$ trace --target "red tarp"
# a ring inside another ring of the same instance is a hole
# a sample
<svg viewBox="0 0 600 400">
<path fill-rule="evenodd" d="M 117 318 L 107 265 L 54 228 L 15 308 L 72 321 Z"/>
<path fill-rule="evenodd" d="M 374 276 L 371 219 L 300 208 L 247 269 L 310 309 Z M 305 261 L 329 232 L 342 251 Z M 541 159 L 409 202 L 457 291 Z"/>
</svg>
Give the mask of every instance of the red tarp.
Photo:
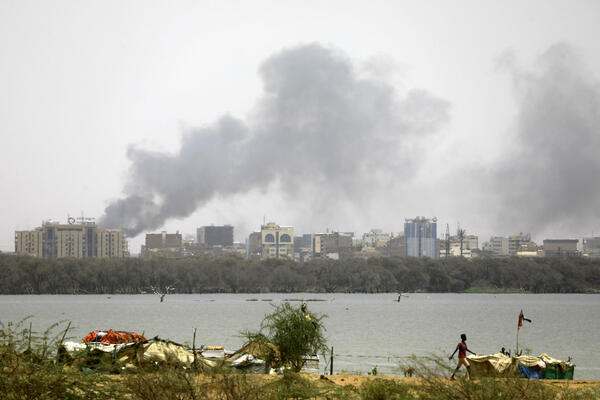
<svg viewBox="0 0 600 400">
<path fill-rule="evenodd" d="M 147 339 L 143 336 L 134 332 L 130 332 L 109 330 L 99 330 L 90 333 L 83 338 L 83 342 L 87 343 L 92 342 L 97 342 L 115 344 L 129 343 L 134 342 L 143 341 Z"/>
</svg>

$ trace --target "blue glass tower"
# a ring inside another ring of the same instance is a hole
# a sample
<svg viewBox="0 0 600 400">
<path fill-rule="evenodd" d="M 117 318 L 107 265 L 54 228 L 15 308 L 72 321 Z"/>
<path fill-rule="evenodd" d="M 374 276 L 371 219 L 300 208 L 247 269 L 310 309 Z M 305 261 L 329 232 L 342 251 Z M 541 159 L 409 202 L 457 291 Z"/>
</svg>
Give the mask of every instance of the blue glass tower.
<svg viewBox="0 0 600 400">
<path fill-rule="evenodd" d="M 418 217 L 414 219 L 406 219 L 404 227 L 406 256 L 413 257 L 422 257 L 439 258 L 439 251 L 437 237 L 437 220 L 435 217 L 432 219 L 428 219 L 424 217 Z"/>
</svg>

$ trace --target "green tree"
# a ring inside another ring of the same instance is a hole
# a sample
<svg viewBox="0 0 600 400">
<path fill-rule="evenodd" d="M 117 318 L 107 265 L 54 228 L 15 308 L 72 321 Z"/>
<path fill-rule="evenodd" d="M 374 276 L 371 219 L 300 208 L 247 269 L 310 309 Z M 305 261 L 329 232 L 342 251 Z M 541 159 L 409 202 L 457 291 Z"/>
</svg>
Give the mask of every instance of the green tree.
<svg viewBox="0 0 600 400">
<path fill-rule="evenodd" d="M 264 356 L 267 363 L 275 367 L 288 366 L 294 371 L 299 372 L 305 364 L 306 355 L 326 354 L 328 350 L 324 333 L 325 329 L 321 321 L 327 316 L 305 311 L 300 307 L 296 308 L 286 302 L 274 307 L 274 311 L 264 317 L 259 332 L 243 332 L 249 344 L 255 342 L 263 344 L 265 348 L 272 348 Z M 274 349 L 268 345 L 274 345 Z"/>
</svg>

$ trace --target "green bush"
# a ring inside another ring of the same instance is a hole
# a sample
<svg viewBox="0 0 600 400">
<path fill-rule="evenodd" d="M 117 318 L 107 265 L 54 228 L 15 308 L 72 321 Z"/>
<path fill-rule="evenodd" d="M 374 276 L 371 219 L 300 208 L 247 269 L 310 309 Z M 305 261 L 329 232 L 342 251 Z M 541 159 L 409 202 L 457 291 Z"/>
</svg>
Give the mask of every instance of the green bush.
<svg viewBox="0 0 600 400">
<path fill-rule="evenodd" d="M 249 343 L 258 342 L 266 345 L 271 344 L 276 347 L 263 356 L 268 364 L 275 367 L 288 366 L 294 371 L 299 372 L 305 364 L 305 356 L 319 354 L 325 355 L 328 351 L 322 321 L 325 316 L 303 310 L 299 307 L 295 308 L 286 302 L 276 306 L 274 312 L 265 316 L 258 332 L 243 332 Z"/>
</svg>

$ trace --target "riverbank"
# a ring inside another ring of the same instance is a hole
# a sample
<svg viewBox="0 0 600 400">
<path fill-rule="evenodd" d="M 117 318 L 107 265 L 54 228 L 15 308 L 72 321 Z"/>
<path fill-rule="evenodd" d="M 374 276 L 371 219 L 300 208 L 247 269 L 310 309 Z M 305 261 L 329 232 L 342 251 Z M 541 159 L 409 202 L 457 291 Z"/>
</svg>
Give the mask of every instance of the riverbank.
<svg viewBox="0 0 600 400">
<path fill-rule="evenodd" d="M 597 399 L 600 395 L 600 381 L 571 381 L 512 379 L 478 379 L 470 380 L 462 379 L 452 380 L 440 377 L 418 378 L 409 378 L 393 376 L 366 376 L 345 374 L 321 376 L 307 373 L 279 375 L 201 374 L 195 376 L 177 373 L 145 374 L 116 378 L 116 384 L 121 386 L 133 399 L 158 398 L 173 398 L 174 393 L 181 393 L 177 398 L 186 399 L 202 398 L 211 399 L 321 399 L 360 400 L 390 399 L 423 400 L 519 399 L 524 398 L 532 400 L 561 399 L 586 400 Z"/>
</svg>

